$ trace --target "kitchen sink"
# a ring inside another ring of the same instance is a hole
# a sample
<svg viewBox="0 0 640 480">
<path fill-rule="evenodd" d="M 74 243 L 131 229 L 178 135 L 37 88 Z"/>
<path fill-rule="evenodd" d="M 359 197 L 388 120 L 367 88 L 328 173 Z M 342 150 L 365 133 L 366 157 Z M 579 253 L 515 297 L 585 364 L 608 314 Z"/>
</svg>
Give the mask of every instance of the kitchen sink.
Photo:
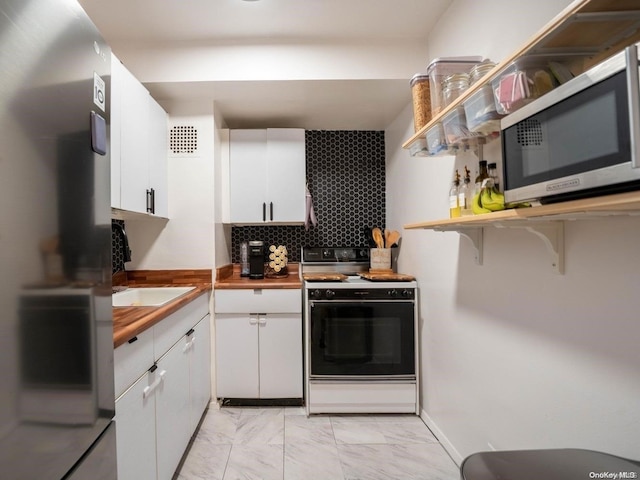
<svg viewBox="0 0 640 480">
<path fill-rule="evenodd" d="M 139 287 L 134 288 L 129 288 L 123 291 L 112 294 L 112 307 L 139 306 L 161 306 L 195 289 L 196 287 Z"/>
</svg>

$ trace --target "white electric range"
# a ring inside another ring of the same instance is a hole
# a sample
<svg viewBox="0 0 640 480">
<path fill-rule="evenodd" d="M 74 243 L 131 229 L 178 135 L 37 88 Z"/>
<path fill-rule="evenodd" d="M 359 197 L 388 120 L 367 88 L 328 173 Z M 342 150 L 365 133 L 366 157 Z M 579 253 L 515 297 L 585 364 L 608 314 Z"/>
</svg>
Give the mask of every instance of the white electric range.
<svg viewBox="0 0 640 480">
<path fill-rule="evenodd" d="M 300 272 L 304 282 L 303 307 L 305 331 L 305 390 L 307 414 L 322 413 L 418 413 L 418 342 L 417 329 L 418 307 L 417 283 L 411 280 L 393 281 L 371 281 L 360 276 L 369 272 L 369 247 L 303 247 Z"/>
</svg>

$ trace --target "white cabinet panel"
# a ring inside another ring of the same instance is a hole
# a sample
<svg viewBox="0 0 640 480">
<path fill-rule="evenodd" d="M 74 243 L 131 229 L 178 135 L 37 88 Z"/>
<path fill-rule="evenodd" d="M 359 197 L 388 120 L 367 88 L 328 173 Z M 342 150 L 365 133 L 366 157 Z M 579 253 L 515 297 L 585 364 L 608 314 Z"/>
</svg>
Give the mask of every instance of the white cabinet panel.
<svg viewBox="0 0 640 480">
<path fill-rule="evenodd" d="M 260 394 L 260 398 L 301 398 L 303 386 L 302 349 L 303 342 L 302 333 L 302 322 L 299 314 L 280 314 L 260 316 L 259 320 Z"/>
<path fill-rule="evenodd" d="M 156 479 L 156 427 L 155 390 L 159 378 L 157 372 L 151 373 L 146 373 L 135 383 L 116 401 L 115 410 L 117 453 L 117 464 L 118 480 L 125 480 Z"/>
<path fill-rule="evenodd" d="M 202 318 L 208 314 L 208 294 L 203 294 L 198 297 L 154 326 L 153 330 L 154 334 L 154 358 L 157 360 L 185 335 L 189 329 L 193 328 Z"/>
<path fill-rule="evenodd" d="M 177 342 L 157 363 L 157 371 L 162 377 L 162 381 L 156 392 L 156 428 L 157 470 L 159 480 L 170 480 L 174 473 L 187 446 L 191 435 L 189 428 L 189 361 L 182 342 Z"/>
<path fill-rule="evenodd" d="M 301 313 L 302 305 L 301 289 L 226 289 L 215 291 L 215 313 L 247 313 L 251 312 L 268 313 Z"/>
<path fill-rule="evenodd" d="M 168 184 L 167 139 L 168 126 L 167 115 L 159 104 L 150 96 L 148 91 L 116 57 L 112 55 L 111 112 L 110 134 L 111 156 L 111 203 L 112 207 L 139 213 L 147 213 L 147 192 L 153 189 L 155 193 L 155 215 L 168 218 Z"/>
<path fill-rule="evenodd" d="M 305 147 L 305 133 L 303 129 L 277 129 L 235 130 L 231 129 L 229 135 L 229 219 L 231 223 L 244 224 L 285 223 L 303 223 L 305 214 L 305 179 L 306 170 Z"/>
<path fill-rule="evenodd" d="M 243 398 L 259 398 L 259 377 L 258 338 L 257 317 L 252 317 L 247 314 L 216 314 L 216 370 L 217 392 L 218 397 Z"/>
<path fill-rule="evenodd" d="M 149 161 L 148 166 L 149 184 L 149 188 L 153 190 L 153 213 L 158 216 L 168 218 L 169 215 L 168 208 L 168 121 L 167 114 L 161 106 L 149 95 Z"/>
<path fill-rule="evenodd" d="M 267 196 L 269 204 L 270 215 L 269 220 L 274 222 L 287 223 L 304 222 L 306 201 L 305 193 L 306 171 L 305 146 L 305 131 L 301 129 L 267 129 Z"/>
<path fill-rule="evenodd" d="M 147 369 L 151 367 L 154 361 L 153 329 L 148 329 L 135 337 L 128 342 L 121 345 L 114 350 L 114 373 L 115 393 L 116 399 L 144 373 Z"/>
<path fill-rule="evenodd" d="M 230 212 L 232 221 L 240 223 L 262 223 L 266 220 L 263 215 L 266 207 L 266 185 L 267 165 L 266 161 L 267 153 L 267 135 L 266 130 L 230 130 Z"/>
<path fill-rule="evenodd" d="M 185 337 L 188 346 L 190 370 L 190 432 L 195 431 L 204 411 L 208 406 L 211 396 L 211 361 L 210 357 L 211 353 L 211 333 L 210 316 L 208 315 L 195 326 L 194 331 L 191 335 Z"/>
</svg>

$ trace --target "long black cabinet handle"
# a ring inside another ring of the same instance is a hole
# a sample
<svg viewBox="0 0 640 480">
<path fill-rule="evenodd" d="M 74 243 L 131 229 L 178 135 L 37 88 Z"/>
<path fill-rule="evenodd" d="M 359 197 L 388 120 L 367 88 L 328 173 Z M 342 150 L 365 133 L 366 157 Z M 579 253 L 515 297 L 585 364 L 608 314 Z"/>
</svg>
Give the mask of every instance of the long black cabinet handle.
<svg viewBox="0 0 640 480">
<path fill-rule="evenodd" d="M 273 202 L 270 202 L 270 220 L 273 221 Z"/>
<path fill-rule="evenodd" d="M 263 202 L 263 221 L 266 221 L 266 204 L 267 203 Z"/>
</svg>

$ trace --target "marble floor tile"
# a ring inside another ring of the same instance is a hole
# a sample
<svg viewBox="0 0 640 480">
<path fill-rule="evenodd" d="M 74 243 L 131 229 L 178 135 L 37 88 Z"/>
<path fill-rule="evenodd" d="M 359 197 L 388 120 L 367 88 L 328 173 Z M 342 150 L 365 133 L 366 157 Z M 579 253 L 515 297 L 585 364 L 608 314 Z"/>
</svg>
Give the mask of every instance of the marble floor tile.
<svg viewBox="0 0 640 480">
<path fill-rule="evenodd" d="M 232 444 L 234 441 L 238 423 L 240 419 L 241 413 L 236 411 L 219 410 L 209 410 L 202 421 L 197 435 L 203 437 L 207 440 L 215 444 Z"/>
<path fill-rule="evenodd" d="M 284 416 L 281 410 L 279 415 L 267 414 L 258 414 L 242 415 L 238 422 L 233 444 L 260 445 L 282 445 L 284 442 Z"/>
<path fill-rule="evenodd" d="M 308 417 L 300 407 L 274 408 L 256 408 L 224 407 L 208 410 L 174 480 L 276 480 L 459 480 L 459 469 L 419 417 L 414 415 L 313 415 Z"/>
<path fill-rule="evenodd" d="M 441 445 L 436 443 L 421 445 L 416 444 L 410 445 L 392 445 L 391 448 L 395 464 L 397 469 L 403 472 L 403 480 L 458 480 L 460 477 L 459 469 L 449 456 Z"/>
<path fill-rule="evenodd" d="M 383 422 L 378 424 L 388 444 L 405 444 L 436 443 L 439 441 L 431 432 L 422 422 L 419 424 L 406 422 L 402 423 Z"/>
<path fill-rule="evenodd" d="M 287 416 L 285 416 L 284 438 L 285 444 L 309 443 L 322 444 L 331 444 L 335 446 L 335 440 L 330 418 L 326 417 Z"/>
<path fill-rule="evenodd" d="M 336 443 L 341 444 L 386 444 L 387 440 L 384 434 L 384 429 L 378 422 L 374 421 L 365 422 L 361 421 L 346 421 L 344 420 L 336 421 L 332 416 L 331 421 Z"/>
<path fill-rule="evenodd" d="M 298 442 L 298 443 L 285 444 L 284 469 L 284 480 L 344 480 L 343 471 L 335 442 L 331 443 Z"/>
<path fill-rule="evenodd" d="M 404 473 L 398 469 L 394 457 L 392 446 L 388 445 L 345 445 L 337 444 L 339 458 L 343 469 L 345 480 L 404 480 Z"/>
<path fill-rule="evenodd" d="M 231 445 L 220 445 L 209 442 L 201 438 L 196 438 L 188 452 L 178 475 L 174 478 L 177 480 L 223 480 L 224 475 L 231 448 Z"/>
<path fill-rule="evenodd" d="M 283 445 L 233 445 L 230 454 L 223 480 L 282 480 L 284 474 Z"/>
</svg>

